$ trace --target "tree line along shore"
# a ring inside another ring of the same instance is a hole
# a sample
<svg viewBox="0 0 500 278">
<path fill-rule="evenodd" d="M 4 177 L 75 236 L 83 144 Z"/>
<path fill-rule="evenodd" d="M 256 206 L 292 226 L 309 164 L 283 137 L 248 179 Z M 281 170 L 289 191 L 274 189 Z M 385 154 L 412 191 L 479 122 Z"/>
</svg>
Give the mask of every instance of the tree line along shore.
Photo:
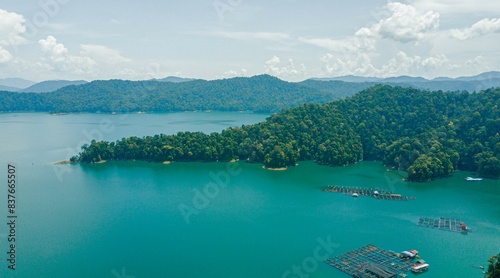
<svg viewBox="0 0 500 278">
<path fill-rule="evenodd" d="M 500 89 L 490 89 L 476 93 L 462 92 L 425 91 L 416 89 L 379 85 L 364 90 L 349 98 L 324 104 L 306 104 L 274 114 L 261 123 L 227 129 L 219 133 L 181 132 L 174 135 L 159 134 L 152 136 L 123 138 L 115 142 L 95 142 L 83 146 L 81 153 L 71 159 L 72 162 L 95 163 L 104 160 L 139 160 L 155 162 L 174 161 L 229 161 L 237 159 L 262 164 L 267 168 L 283 168 L 296 165 L 297 161 L 312 160 L 322 165 L 343 166 L 366 160 L 381 160 L 387 166 L 407 171 L 409 181 L 425 181 L 448 176 L 456 170 L 476 171 L 481 177 L 500 178 Z"/>
</svg>

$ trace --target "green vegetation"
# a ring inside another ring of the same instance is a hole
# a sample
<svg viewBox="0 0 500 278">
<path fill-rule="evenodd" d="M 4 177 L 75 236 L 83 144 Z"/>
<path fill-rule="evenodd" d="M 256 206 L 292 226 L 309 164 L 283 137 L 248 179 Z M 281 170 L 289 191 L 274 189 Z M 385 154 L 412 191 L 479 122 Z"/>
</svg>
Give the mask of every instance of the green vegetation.
<svg viewBox="0 0 500 278">
<path fill-rule="evenodd" d="M 253 125 L 227 129 L 220 133 L 205 134 L 201 133 L 181 132 L 176 135 L 164 135 L 124 138 L 115 142 L 93 142 L 82 147 L 82 152 L 71 160 L 91 163 L 103 160 L 142 160 L 155 162 L 170 161 L 228 161 L 236 159 L 259 163 L 271 168 L 292 166 L 301 160 L 313 160 L 321 164 L 335 166 L 349 165 L 362 160 L 381 160 L 388 166 L 408 171 L 408 181 L 428 181 L 435 178 L 448 176 L 457 169 L 476 171 L 483 177 L 500 178 L 500 89 L 491 89 L 477 93 L 460 92 L 450 93 L 439 91 L 432 92 L 400 87 L 376 86 L 361 92 L 350 98 L 322 105 L 307 104 L 272 115 L 264 122 Z"/>
<path fill-rule="evenodd" d="M 268 113 L 278 112 L 283 109 L 295 107 L 307 103 L 324 103 L 352 95 L 369 86 L 360 84 L 351 84 L 343 82 L 324 82 L 320 81 L 297 83 L 286 82 L 268 75 L 262 75 L 249 78 L 235 78 L 211 81 L 197 80 L 186 82 L 136 81 L 113 80 L 105 81 L 95 81 L 77 86 L 68 86 L 51 93 L 24 93 L 0 92 L 0 112 L 23 112 L 32 111 L 36 112 L 65 113 L 83 112 L 94 113 L 160 112 L 201 111 L 211 110 L 218 111 L 248 111 Z M 317 88 L 311 85 L 316 83 L 323 88 Z"/>
<path fill-rule="evenodd" d="M 492 256 L 489 260 L 490 264 L 487 270 L 487 277 L 490 278 L 500 278 L 500 252 L 498 255 L 494 256 Z"/>
</svg>

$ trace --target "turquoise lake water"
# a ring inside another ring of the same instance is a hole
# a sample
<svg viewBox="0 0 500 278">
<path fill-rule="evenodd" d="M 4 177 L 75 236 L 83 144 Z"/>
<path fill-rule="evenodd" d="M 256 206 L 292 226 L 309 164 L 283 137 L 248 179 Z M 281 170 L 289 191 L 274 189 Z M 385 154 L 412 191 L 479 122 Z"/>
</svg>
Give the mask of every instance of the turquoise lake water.
<svg viewBox="0 0 500 278">
<path fill-rule="evenodd" d="M 260 165 L 244 163 L 174 163 L 167 165 L 142 162 L 111 162 L 95 165 L 52 165 L 57 161 L 67 159 L 91 139 L 115 140 L 128 136 L 153 135 L 157 133 L 173 134 L 184 130 L 209 132 L 220 131 L 226 127 L 263 121 L 267 115 L 243 113 L 189 113 L 113 115 L 75 114 L 56 116 L 28 113 L 24 114 L 0 114 L 0 218 L 7 223 L 7 164 L 11 162 L 17 166 L 16 219 L 16 271 L 7 269 L 7 225 L 0 225 L 0 277 L 291 277 L 301 276 L 287 273 L 300 267 L 303 277 L 350 277 L 314 258 L 317 249 L 323 255 L 334 256 L 368 244 L 395 251 L 418 249 L 421 255 L 430 265 L 430 270 L 418 277 L 482 277 L 482 271 L 471 266 L 486 265 L 489 257 L 500 252 L 500 181 L 465 182 L 464 178 L 474 174 L 458 171 L 452 177 L 428 183 L 403 183 L 404 172 L 389 171 L 379 162 L 363 162 L 347 167 L 325 167 L 306 161 L 285 171 L 266 171 Z M 363 197 L 356 198 L 336 193 L 325 193 L 320 190 L 328 185 L 377 187 L 417 198 L 413 201 L 386 201 Z M 461 218 L 474 231 L 468 235 L 418 227 L 416 223 L 419 217 L 442 217 Z"/>
</svg>

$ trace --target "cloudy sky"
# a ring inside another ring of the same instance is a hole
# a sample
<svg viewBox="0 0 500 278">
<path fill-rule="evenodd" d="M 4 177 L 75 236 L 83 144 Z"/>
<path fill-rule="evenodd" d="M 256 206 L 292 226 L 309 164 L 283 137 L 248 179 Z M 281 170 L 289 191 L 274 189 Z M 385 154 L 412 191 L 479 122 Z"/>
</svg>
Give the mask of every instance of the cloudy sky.
<svg viewBox="0 0 500 278">
<path fill-rule="evenodd" d="M 189 0 L 180 1 L 162 0 L 129 1 L 63 0 L 14 1 L 0 0 L 0 78 L 19 77 L 35 81 L 53 79 L 88 80 L 117 78 L 134 80 L 166 77 L 170 75 L 208 79 L 248 76 L 267 73 L 289 81 L 298 81 L 313 77 L 330 77 L 350 74 L 381 77 L 407 75 L 431 78 L 442 76 L 456 77 L 500 69 L 500 0 L 403 0 L 399 2 L 383 0 L 357 0 L 349 1 L 327 0 L 306 1 L 300 0 Z"/>
</svg>

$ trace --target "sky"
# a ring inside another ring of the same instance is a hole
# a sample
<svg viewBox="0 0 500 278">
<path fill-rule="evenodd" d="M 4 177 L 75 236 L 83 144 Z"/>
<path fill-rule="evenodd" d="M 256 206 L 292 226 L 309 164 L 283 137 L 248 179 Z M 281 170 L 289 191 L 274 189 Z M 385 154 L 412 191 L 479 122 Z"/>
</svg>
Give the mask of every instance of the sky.
<svg viewBox="0 0 500 278">
<path fill-rule="evenodd" d="M 20 1 L 0 0 L 0 78 L 18 77 L 34 81 L 61 79 L 72 80 L 121 79 L 140 80 L 173 76 L 208 79 L 215 79 L 268 74 L 290 81 L 299 81 L 313 77 L 331 77 L 349 75 L 385 77 L 407 75 L 427 78 L 469 76 L 488 71 L 500 70 L 500 0 L 408 0 L 404 1 L 370 0 L 351 1 L 325 0 L 300 1 L 296 0 L 189 0 L 180 1 L 162 0 L 131 1 L 127 0 L 54 0 Z"/>
</svg>

